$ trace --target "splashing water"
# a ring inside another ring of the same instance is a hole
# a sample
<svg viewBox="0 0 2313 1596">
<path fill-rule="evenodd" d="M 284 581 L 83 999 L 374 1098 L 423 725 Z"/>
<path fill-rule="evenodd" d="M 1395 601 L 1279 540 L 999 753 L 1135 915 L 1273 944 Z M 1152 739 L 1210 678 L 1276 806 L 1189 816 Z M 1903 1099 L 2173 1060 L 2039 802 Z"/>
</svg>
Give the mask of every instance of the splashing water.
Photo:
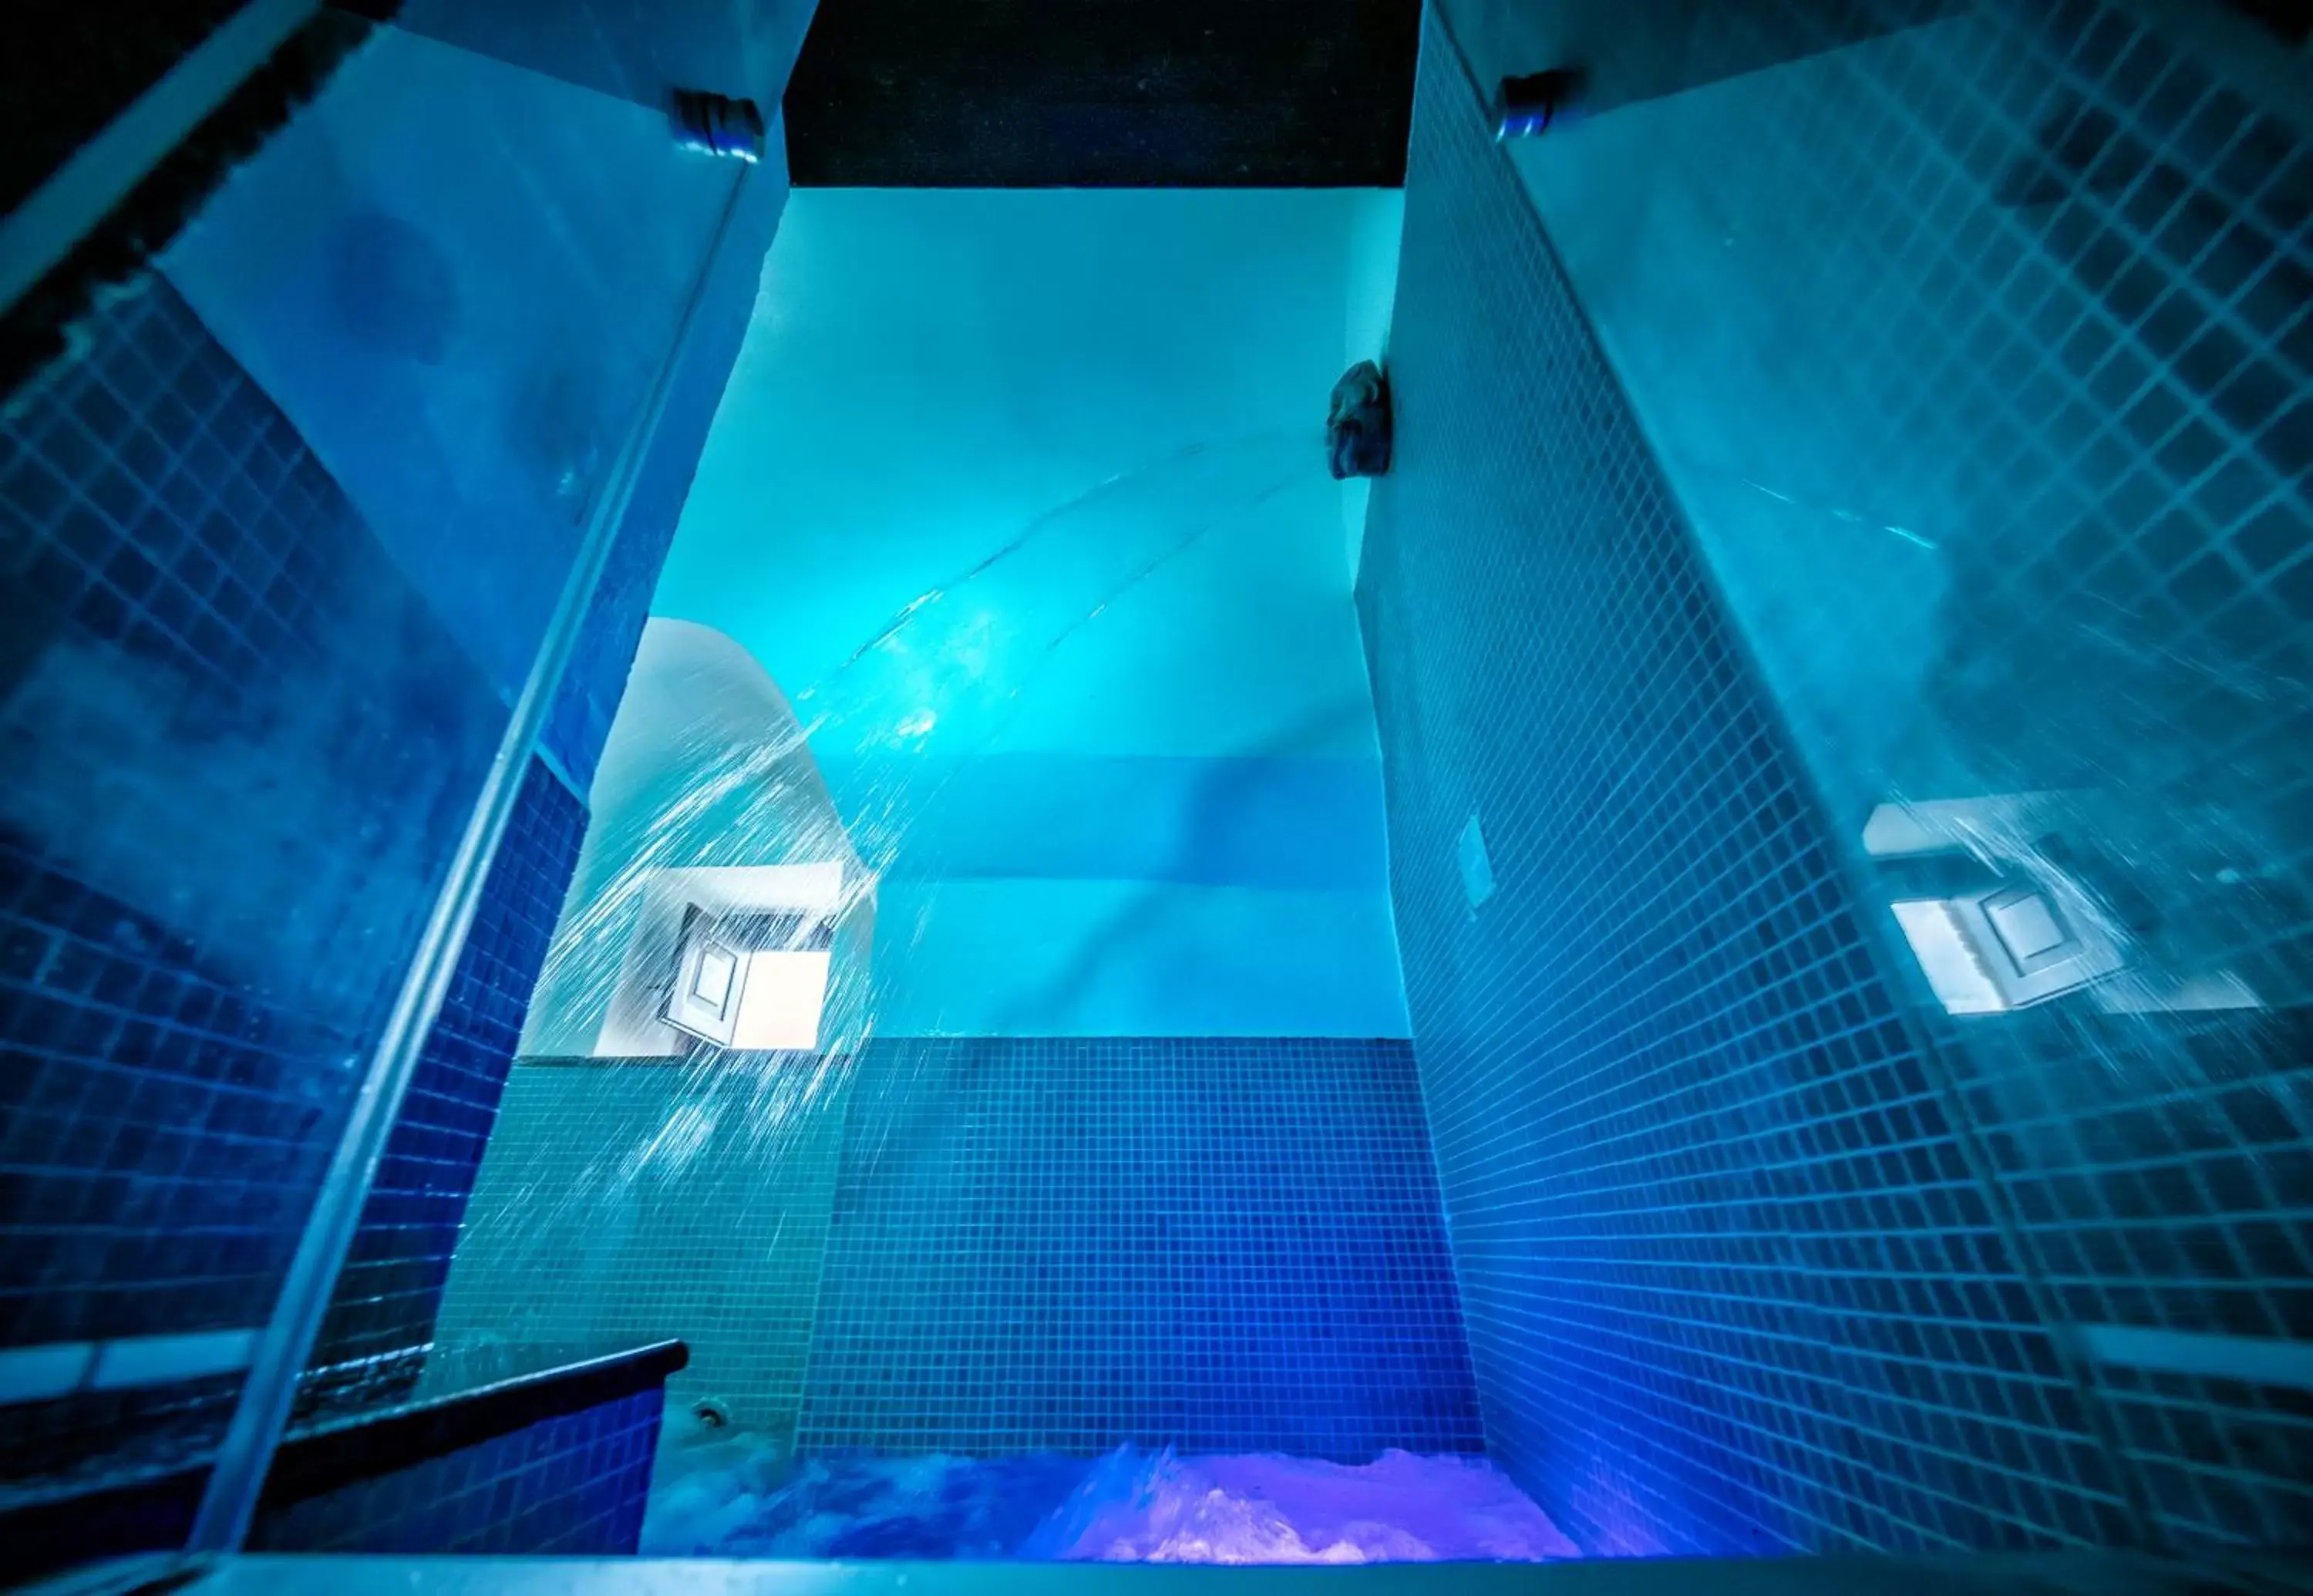
<svg viewBox="0 0 2313 1596">
<path fill-rule="evenodd" d="M 1440 1561 L 1541 1561 L 1579 1557 L 1580 1552 L 1511 1481 L 1484 1459 L 1385 1451 L 1369 1464 L 1343 1464 L 1271 1453 L 1190 1457 L 1125 1445 L 1097 1459 L 1044 1453 L 982 1460 L 945 1455 L 787 1457 L 764 1437 L 679 1433 L 662 1447 L 641 1548 L 646 1555 L 860 1558 L 893 1557 L 1262 1565 Z"/>
<path fill-rule="evenodd" d="M 1124 596 L 1208 541 L 1244 528 L 1283 491 L 1322 471 L 1322 454 L 1306 436 L 1267 434 L 1180 450 L 1107 480 L 1033 520 L 972 563 L 909 599 L 825 675 L 787 699 L 737 644 L 704 628 L 653 621 L 594 787 L 595 818 L 540 982 L 523 1054 L 632 1055 L 611 1045 L 640 966 L 673 966 L 674 945 L 651 941 L 669 895 L 703 898 L 714 883 L 771 870 L 822 881 L 758 948 L 826 954 L 832 971 L 814 1049 L 775 1055 L 677 1043 L 656 1049 L 656 1107 L 642 1120 L 598 1115 L 549 1190 L 501 1193 L 469 1214 L 496 1276 L 561 1283 L 495 1302 L 455 1334 L 506 1340 L 562 1340 L 575 1309 L 558 1300 L 582 1291 L 596 1332 L 621 1333 L 654 1310 L 630 1276 L 657 1229 L 645 1215 L 692 1207 L 734 1162 L 775 1167 L 819 1124 L 875 1027 L 868 948 L 916 944 L 923 928 L 875 923 L 876 883 L 963 768 L 1001 740 L 1041 672 Z M 814 754 L 889 754 L 840 814 Z M 656 1024 L 661 986 L 638 1020 Z M 649 721 L 656 732 L 638 743 L 632 729 Z"/>
<path fill-rule="evenodd" d="M 968 567 L 910 599 L 826 675 L 793 694 L 794 711 L 778 705 L 757 736 L 734 740 L 726 727 L 702 720 L 682 738 L 652 803 L 611 819 L 591 853 L 617 862 L 572 891 L 541 984 L 567 981 L 579 963 L 599 998 L 617 978 L 617 957 L 646 883 L 670 870 L 831 860 L 843 863 L 841 896 L 827 916 L 840 924 L 871 901 L 875 883 L 963 769 L 1001 738 L 1019 712 L 1024 694 L 1053 657 L 1124 596 L 1217 532 L 1243 523 L 1315 468 L 1307 439 L 1283 433 L 1189 447 L 1107 480 L 1035 520 Z M 873 780 L 850 799 L 854 813 L 840 816 L 818 773 L 813 750 L 847 754 L 884 750 L 940 757 L 876 764 Z M 873 1016 L 848 1007 L 824 1051 L 848 1053 L 867 1038 Z"/>
<path fill-rule="evenodd" d="M 1167 488 L 1187 485 L 1192 494 L 1201 495 L 1208 485 L 1199 478 L 1206 472 L 1234 472 L 1247 463 L 1276 465 L 1276 445 L 1287 443 L 1297 450 L 1304 442 L 1293 434 L 1262 435 L 1221 445 L 1192 443 L 1156 461 L 1112 475 L 1070 500 L 1033 519 L 1026 526 L 955 576 L 928 588 L 901 607 L 830 675 L 831 683 L 893 639 L 919 613 L 1016 559 L 1033 545 L 1065 535 L 1070 528 L 1087 525 L 1095 516 L 1121 508 L 1129 497 L 1168 475 Z M 1255 490 L 1241 502 L 1212 506 L 1226 518 L 1252 509 L 1303 474 L 1300 469 L 1288 469 L 1267 490 Z M 1158 536 L 1155 558 L 1159 564 L 1183 552 L 1218 523 L 1203 519 L 1174 542 Z M 1150 572 L 1150 567 L 1129 572 L 1097 601 L 1086 619 Z M 814 683 L 797 693 L 798 702 L 814 699 L 825 683 Z"/>
</svg>

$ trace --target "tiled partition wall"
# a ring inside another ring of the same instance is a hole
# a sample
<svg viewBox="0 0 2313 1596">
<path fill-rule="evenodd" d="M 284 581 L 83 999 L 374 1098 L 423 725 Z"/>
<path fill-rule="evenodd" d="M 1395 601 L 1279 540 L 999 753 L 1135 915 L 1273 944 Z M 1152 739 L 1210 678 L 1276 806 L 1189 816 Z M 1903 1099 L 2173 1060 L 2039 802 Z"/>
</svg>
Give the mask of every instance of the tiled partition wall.
<svg viewBox="0 0 2313 1596">
<path fill-rule="evenodd" d="M 506 714 L 505 701 L 454 645 L 289 422 L 164 281 L 151 278 L 90 320 L 88 350 L 13 396 L 0 424 L 0 557 L 6 564 L 0 724 L 9 779 L 0 798 L 0 1431 L 13 1486 L 24 1491 L 199 1451 L 224 1419 L 349 1101 Z M 591 772 L 702 433 L 738 338 L 781 194 L 770 184 L 740 214 L 730 249 L 568 676 L 543 758 L 534 759 L 316 1350 L 317 1368 L 368 1362 L 400 1380 L 430 1343 L 444 1274 L 585 821 L 571 774 Z M 57 1357 L 100 1358 L 109 1345 L 182 1366 L 180 1377 L 115 1381 L 84 1371 L 49 1391 Z"/>
<path fill-rule="evenodd" d="M 1846 560 L 1839 580 L 1812 580 L 1825 561 L 1777 559 L 1776 546 L 1825 550 L 1802 509 L 1739 489 L 1767 511 L 1755 539 L 1695 516 L 1741 624 L 1818 780 L 1861 799 L 1836 819 L 1851 846 L 1870 801 L 2061 792 L 2076 817 L 1988 847 L 2008 870 L 2071 877 L 2070 902 L 2118 930 L 2133 968 L 2116 985 L 1988 1018 L 1950 1018 L 1922 990 L 1919 1007 L 2062 1323 L 2078 1344 L 2156 1539 L 2177 1547 L 2313 1543 L 2313 133 L 2301 43 L 2291 52 L 2233 10 L 2071 1 L 1978 5 L 1805 71 L 1728 86 L 1761 133 L 1732 161 L 1667 139 L 1652 152 L 1655 188 L 1706 189 L 1729 214 L 1762 216 L 1746 244 L 1776 283 L 1724 318 L 1763 363 L 1719 366 L 1722 396 L 1777 385 L 1820 399 L 1783 410 L 1793 436 L 1771 475 L 1803 500 L 1881 507 L 1935 549 Z M 1850 692 L 1873 655 L 1901 662 L 1892 703 Z M 1650 428 L 1675 428 L 1637 366 L 1621 371 Z M 1844 468 L 1812 494 L 1780 473 L 1808 455 Z M 1692 507 L 1694 452 L 1672 479 Z M 2141 1000 L 2172 982 L 2204 995 Z M 1780 332 L 1801 305 L 1812 337 Z"/>
<path fill-rule="evenodd" d="M 253 1329 L 264 1322 L 330 1150 L 506 713 L 503 702 L 449 638 L 289 423 L 165 283 L 152 278 L 93 318 L 89 351 L 13 397 L 0 425 L 0 555 L 7 564 L 0 687 L 0 839 L 7 951 L 0 973 L 1 1172 L 0 1350 L 119 1343 L 176 1362 L 188 1378 L 160 1385 L 83 1378 L 77 1390 L 38 1398 L 40 1369 L 13 1364 L 0 1451 L 27 1484 L 133 1440 L 145 1459 L 198 1444 L 224 1420 Z"/>
<path fill-rule="evenodd" d="M 1558 1288 L 1532 1249 L 1576 1246 L 1625 1292 L 1756 1246 L 1799 1268 L 1784 1284 L 1748 1272 L 1662 1303 L 1664 1350 L 1635 1365 L 1653 1380 L 1692 1378 L 1698 1315 L 1817 1338 L 1779 1297 L 1801 1286 L 1869 1356 L 1829 1388 L 1776 1375 L 1789 1410 L 1744 1398 L 1719 1442 L 1663 1475 L 1718 1505 L 1750 1491 L 1768 1543 L 2130 1537 L 2180 1548 L 2304 1542 L 2313 1521 L 2313 1110 L 2307 1094 L 2309 690 L 2313 584 L 2313 138 L 2263 65 L 2301 69 L 2238 17 L 2193 27 L 2133 4 L 1760 4 L 1695 10 L 1649 42 L 1684 90 L 1618 103 L 1585 128 L 1492 154 L 1441 35 L 1430 39 L 1395 343 L 1407 464 L 1378 498 L 1366 597 L 1393 771 L 1393 833 L 1414 1011 L 1493 1439 L 1566 1491 L 1596 1431 L 1487 1380 L 1487 1344 Z M 1893 930 L 1893 869 L 1841 871 L 1875 802 L 2059 793 L 2069 820 L 1973 849 L 2027 879 L 2070 877 L 2073 911 L 2122 929 L 2130 979 L 1997 1016 L 1948 1017 Z M 1653 1179 L 1674 1154 L 1793 1199 L 1738 1224 L 1712 1199 L 1650 1216 L 1663 1257 L 1597 1229 L 1595 1159 L 1508 1129 L 1556 1127 L 1588 1144 L 1622 1091 L 1697 1142 L 1633 1143 L 1629 1168 Z M 1687 927 L 1770 992 L 1763 1011 L 1729 983 L 1704 989 L 1734 1033 L 1665 1032 L 1705 1077 L 1671 1095 L 1654 1030 L 1614 1031 L 1634 994 L 1673 990 L 1652 949 Z M 1470 0 L 1447 7 L 1484 82 L 1533 52 L 1560 12 Z M 1474 812 L 1502 892 L 1471 910 L 1453 851 Z M 1827 945 L 1712 907 L 1755 888 L 1819 923 Z M 1799 843 L 1755 847 L 1734 824 L 1789 789 Z M 2141 1010 L 2148 984 L 2196 974 L 2237 1006 Z M 1517 1332 L 1529 1362 L 1580 1341 L 1593 1320 L 1570 1309 Z M 1457 1115 L 1506 1127 L 1457 1174 Z M 1863 1030 L 1902 1063 L 1855 1076 Z M 1681 872 L 1710 843 L 1728 851 L 1705 875 Z M 1716 1365 L 1711 1389 L 1768 1377 Z"/>
<path fill-rule="evenodd" d="M 1397 467 L 1374 491 L 1360 590 L 1387 772 L 1394 878 L 1413 1027 L 1490 1449 L 1587 1551 L 1745 1554 L 1862 1547 L 2023 1546 L 2128 1537 L 2127 1498 L 2028 1292 L 2021 1266 L 1969 1165 L 1930 1064 L 1904 1025 L 1803 770 L 1728 622 L 1660 474 L 1474 97 L 1433 25 L 1422 54 L 1392 355 L 1399 414 Z"/>
</svg>

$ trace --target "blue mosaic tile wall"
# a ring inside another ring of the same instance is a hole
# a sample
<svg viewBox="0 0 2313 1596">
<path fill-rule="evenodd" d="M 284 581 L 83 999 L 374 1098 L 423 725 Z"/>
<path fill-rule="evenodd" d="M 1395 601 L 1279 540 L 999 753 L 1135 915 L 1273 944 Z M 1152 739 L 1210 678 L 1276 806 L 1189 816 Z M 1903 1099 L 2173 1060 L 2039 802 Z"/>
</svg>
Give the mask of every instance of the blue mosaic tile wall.
<svg viewBox="0 0 2313 1596">
<path fill-rule="evenodd" d="M 312 1361 L 322 1367 L 409 1351 L 430 1343 L 450 1261 L 515 1053 L 532 987 L 543 965 L 585 832 L 585 809 L 541 761 L 531 761 L 508 828 L 482 887 L 476 918 L 385 1151 Z"/>
<path fill-rule="evenodd" d="M 639 1539 L 664 1403 L 661 1390 L 652 1389 L 572 1414 L 558 1416 L 410 1467 L 260 1513 L 251 1530 L 250 1547 L 259 1551 L 405 1554 L 616 1556 L 634 1554 Z"/>
<path fill-rule="evenodd" d="M 2118 1017 L 2052 1010 L 2013 1016 L 1996 1036 L 1966 1031 L 1946 1048 L 2007 1203 L 2011 1204 L 2062 1320 L 2086 1336 L 2097 1395 L 2144 1491 L 2156 1531 L 2173 1545 L 2304 1546 L 2313 1539 L 2313 1392 L 2250 1378 L 2247 1354 L 2261 1347 L 2301 1348 L 2308 1337 L 2313 1265 L 2313 1019 L 2302 1008 L 2280 1012 Z M 2151 1337 L 2141 1355 L 2109 1355 L 2112 1330 Z M 2163 1368 L 2159 1359 L 2180 1356 L 2194 1368 Z"/>
<path fill-rule="evenodd" d="M 2049 1313 L 2076 1345 L 2148 1539 L 2182 1547 L 2313 1540 L 2313 1381 L 2300 1354 L 2313 1312 L 2313 159 L 2298 60 L 2273 51 L 2261 88 L 2253 31 L 2229 54 L 2185 13 L 2085 0 L 1947 7 L 1925 26 L 1895 28 L 1913 5 L 1769 1 L 1693 10 L 1658 50 L 1711 87 L 1614 110 L 1577 139 L 1536 141 L 1510 155 L 1816 786 L 1841 848 L 1857 851 L 1875 805 L 1948 806 L 1971 818 L 1939 860 L 1871 865 L 1860 913 L 1878 943 L 1910 863 L 1959 864 L 2044 889 L 2115 943 L 2127 966 L 2114 979 L 2000 1016 L 1948 1017 L 1898 939 L 1883 966 L 1926 1039 Z M 1879 36 L 1823 58 L 1736 74 L 1830 19 Z M 1499 51 L 1531 7 L 1454 0 L 1463 46 Z M 2036 795 L 2028 824 L 1998 820 L 2015 795 Z"/>
<path fill-rule="evenodd" d="M 263 1322 L 323 1166 L 506 711 L 288 421 L 167 284 L 155 277 L 90 316 L 85 350 L 10 396 L 0 430 L 0 1242 L 1 1346 L 251 1327 Z M 307 1399 L 417 1376 L 456 1229 L 584 825 L 583 793 L 616 704 L 693 462 L 751 310 L 753 275 L 781 207 L 783 181 L 747 186 L 610 568 L 384 1167 L 325 1329 Z M 240 1386 L 233 1374 L 0 1408 L 6 1481 L 29 1485 L 198 1456 L 222 1424 Z"/>
<path fill-rule="evenodd" d="M 154 280 L 114 300 L 91 320 L 87 352 L 12 396 L 0 422 L 0 1345 L 252 1327 L 263 1321 L 365 1056 L 386 1009 L 506 713 L 282 416 L 164 283 Z M 176 1404 L 151 1393 L 88 1395 L 5 1410 L 0 1434 L 39 1434 L 40 1458 L 118 1443 L 123 1414 L 157 1415 L 139 1442 L 164 1451 L 220 1422 L 233 1383 L 209 1381 Z"/>
<path fill-rule="evenodd" d="M 1925 729 L 1886 772 L 1905 791 L 1939 797 L 1957 766 L 1983 791 L 2092 790 L 2109 837 L 2071 864 L 2128 927 L 2138 963 L 2163 974 L 2223 970 L 2263 999 L 2262 1010 L 2120 1015 L 2062 1001 L 1983 1026 L 1938 1025 L 1941 1051 L 2061 1318 L 2098 1349 L 2104 1328 L 2287 1344 L 2313 1330 L 2313 140 L 2120 4 L 1995 7 L 1992 24 L 1889 58 L 1859 85 L 1885 109 L 1866 137 L 1887 153 L 1882 190 L 1921 171 L 1939 174 L 1939 196 L 1893 253 L 1941 295 L 1882 308 L 1932 328 L 1905 404 L 1853 408 L 1835 422 L 1868 463 L 1909 451 L 1968 462 L 1954 550 L 1956 606 L 1928 684 Z M 2171 1544 L 2313 1545 L 2313 1396 L 2306 1389 L 2148 1369 L 2099 1354 L 2090 1372 L 2159 1538 Z M 1979 421 L 1922 451 L 1916 436 L 1955 384 Z M 2008 148 L 1986 190 L 1967 180 L 1969 148 Z"/>
<path fill-rule="evenodd" d="M 965 1039 L 872 1042 L 858 1059 L 796 1443 L 804 1451 L 854 1448 L 998 1456 L 1044 1449 L 1094 1454 L 1124 1442 L 1364 1459 L 1390 1446 L 1432 1453 L 1478 1450 L 1478 1420 L 1411 1052 L 1396 1041 L 1166 1038 Z"/>
<path fill-rule="evenodd" d="M 1904 1022 L 1814 793 L 1530 207 L 1433 23 L 1420 67 L 1392 356 L 1398 408 L 1397 469 L 1374 493 L 1359 593 L 1387 770 L 1393 877 L 1413 1028 L 1490 1449 L 1578 1543 L 1597 1554 L 2036 1546 L 2128 1539 L 2127 1493 L 2042 1318 L 2001 1214 L 1972 1168 L 1947 1094 Z"/>
<path fill-rule="evenodd" d="M 676 516 L 671 509 L 660 515 L 631 515 L 613 542 L 595 595 L 551 709 L 541 741 L 582 792 L 589 789 L 648 615 L 649 602 L 673 535 Z"/>
</svg>

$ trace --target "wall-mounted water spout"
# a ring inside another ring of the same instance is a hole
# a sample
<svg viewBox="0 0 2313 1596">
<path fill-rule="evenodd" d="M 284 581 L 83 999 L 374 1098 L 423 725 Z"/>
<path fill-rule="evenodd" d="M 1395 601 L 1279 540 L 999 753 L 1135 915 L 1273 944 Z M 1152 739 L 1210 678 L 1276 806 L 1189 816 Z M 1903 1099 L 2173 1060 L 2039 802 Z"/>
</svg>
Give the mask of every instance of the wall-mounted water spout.
<svg viewBox="0 0 2313 1596">
<path fill-rule="evenodd" d="M 752 163 L 762 161 L 767 145 L 767 125 L 761 110 L 752 101 L 699 91 L 677 90 L 673 98 L 672 115 L 678 141 L 687 148 L 712 155 L 732 158 Z"/>
</svg>

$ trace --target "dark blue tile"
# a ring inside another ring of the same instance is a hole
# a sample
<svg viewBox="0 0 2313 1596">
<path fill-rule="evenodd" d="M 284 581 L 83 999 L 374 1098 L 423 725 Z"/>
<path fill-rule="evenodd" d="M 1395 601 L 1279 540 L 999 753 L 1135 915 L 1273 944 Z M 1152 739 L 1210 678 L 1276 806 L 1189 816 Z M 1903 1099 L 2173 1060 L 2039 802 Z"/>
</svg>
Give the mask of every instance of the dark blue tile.
<svg viewBox="0 0 2313 1596">
<path fill-rule="evenodd" d="M 1851 55 L 1836 84 L 1802 69 L 1761 79 L 1757 135 L 1683 172 L 1666 145 L 1657 215 L 1679 215 L 1680 182 L 1764 228 L 1785 191 L 1840 166 L 1888 226 L 1851 242 L 1819 214 L 1784 229 L 1795 285 L 1834 263 L 1852 282 L 1842 304 L 1777 303 L 1810 331 L 1767 349 L 1773 381 L 1830 393 L 1793 443 L 1917 502 L 1923 465 L 1964 479 L 1942 652 L 1903 713 L 1951 748 L 1858 780 L 1855 727 L 1839 721 L 1840 647 L 1810 630 L 1811 570 L 1706 538 L 1715 571 L 1661 517 L 1656 466 L 1519 186 L 1431 38 L 1421 80 L 1393 350 L 1403 428 L 1398 475 L 1376 487 L 1361 591 L 1387 765 L 1401 941 L 1448 1212 L 1508 1216 L 1456 1241 L 1490 1440 L 1579 1539 L 1695 1549 L 2292 1539 L 2313 1497 L 2285 1458 L 2306 1419 L 2282 1394 L 2185 1380 L 2151 1433 L 2102 1445 L 2119 1378 L 2100 1366 L 2084 1414 L 2027 1282 L 2071 1318 L 2201 1332 L 2290 1335 L 2313 1235 L 2275 1180 L 2294 1177 L 2313 1125 L 2264 1106 L 2302 1098 L 2313 822 L 2302 717 L 2313 597 L 2293 402 L 2313 371 L 2307 150 L 2205 77 L 2127 8 L 2085 0 L 2054 12 L 2002 7 Z M 1882 905 L 1844 906 L 1856 796 L 1936 796 L 1950 780 L 1968 792 L 2096 787 L 2137 806 L 2136 869 L 2209 814 L 2259 858 L 2257 895 L 2170 892 L 2171 938 L 2192 920 L 2273 1006 L 2267 1012 L 2121 1018 L 2082 998 L 1965 1027 L 1915 1002 L 1916 970 L 1883 966 Z M 1504 890 L 1473 914 L 1453 869 L 1455 837 L 1482 814 Z M 1862 160 L 1825 161 L 1802 124 L 1834 110 L 1886 135 Z M 2018 119 L 1964 154 L 1948 141 L 1995 104 Z M 2223 1452 L 2176 1438 L 2194 1403 L 2227 1440 Z M 1613 308 L 1624 357 L 1649 331 L 1632 299 Z M 2124 1503 L 2137 1475 L 2162 1479 L 2147 1524 Z M 2035 168 L 2003 198 L 1978 157 Z M 1654 1341 L 1598 1336 L 1599 1323 L 1655 1325 Z M 2276 1216 L 2251 1266 L 2246 1214 Z M 1694 605 L 1719 576 L 1739 604 Z M 1561 1267 L 1579 1237 L 1587 1274 Z"/>
<path fill-rule="evenodd" d="M 2115 1529 L 2121 1495 L 2092 1435 L 2045 1416 L 2071 1389 L 1864 930 L 1808 779 L 1670 503 L 1648 448 L 1511 172 L 1433 34 L 1422 60 L 1393 353 L 1402 428 L 1396 474 L 1376 486 L 1359 590 L 1388 784 L 1393 879 L 1412 1017 L 1490 1447 L 1567 1530 L 1594 1551 L 1702 1553 L 2056 1544 L 2069 1521 Z M 1499 889 L 1473 911 L 1456 867 L 1458 838 L 1476 816 Z"/>
<path fill-rule="evenodd" d="M 797 1444 L 806 1449 L 871 1448 L 992 1456 L 1045 1449 L 1096 1453 L 1127 1441 L 1213 1451 L 1270 1451 L 1363 1459 L 1389 1446 L 1429 1452 L 1476 1450 L 1477 1416 L 1411 1054 L 1403 1043 L 1305 1039 L 976 1038 L 871 1043 L 857 1062 Z"/>
<path fill-rule="evenodd" d="M 493 745 L 505 712 L 310 453 L 259 484 L 244 439 L 293 429 L 166 285 L 154 279 L 92 315 L 86 353 L 37 378 L 1 419 L 0 546 L 30 553 L 10 601 L 3 718 L 13 803 L 0 844 L 0 1041 L 29 1067 L 29 1086 L 0 1124 L 0 1314 L 6 1344 L 250 1327 L 264 1321 L 342 1115 Z M 126 1444 L 164 1452 L 211 1433 L 231 1396 L 229 1384 L 173 1397 L 78 1398 L 6 1410 L 0 1427 L 11 1467 L 45 1472 L 77 1443 L 92 1455 Z M 291 586 L 264 615 L 256 596 L 287 571 Z M 275 509 L 285 501 L 328 510 L 291 521 Z"/>
<path fill-rule="evenodd" d="M 538 1424 L 389 1474 L 260 1512 L 250 1537 L 252 1550 L 424 1555 L 603 1556 L 632 1555 L 639 1539 L 663 1406 L 662 1392 L 655 1389 Z"/>
</svg>

